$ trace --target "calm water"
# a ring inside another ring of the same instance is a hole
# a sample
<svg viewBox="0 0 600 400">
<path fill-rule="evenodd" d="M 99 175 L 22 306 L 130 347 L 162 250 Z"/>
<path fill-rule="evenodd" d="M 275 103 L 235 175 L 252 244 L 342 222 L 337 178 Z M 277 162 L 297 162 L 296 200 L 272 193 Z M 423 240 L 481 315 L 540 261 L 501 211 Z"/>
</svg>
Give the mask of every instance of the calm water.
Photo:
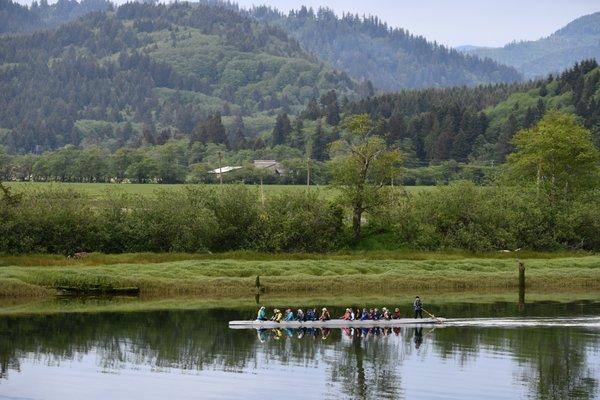
<svg viewBox="0 0 600 400">
<path fill-rule="evenodd" d="M 46 316 L 0 318 L 0 399 L 221 399 L 248 398 L 320 399 L 324 398 L 489 399 L 537 398 L 542 399 L 600 399 L 600 302 L 554 303 L 529 303 L 523 311 L 511 303 L 477 304 L 451 304 L 434 310 L 437 314 L 455 317 L 503 317 L 495 321 L 455 322 L 444 328 L 407 328 L 391 330 L 335 330 L 279 331 L 229 330 L 227 320 L 247 319 L 254 313 L 253 309 L 89 314 L 62 314 Z"/>
</svg>

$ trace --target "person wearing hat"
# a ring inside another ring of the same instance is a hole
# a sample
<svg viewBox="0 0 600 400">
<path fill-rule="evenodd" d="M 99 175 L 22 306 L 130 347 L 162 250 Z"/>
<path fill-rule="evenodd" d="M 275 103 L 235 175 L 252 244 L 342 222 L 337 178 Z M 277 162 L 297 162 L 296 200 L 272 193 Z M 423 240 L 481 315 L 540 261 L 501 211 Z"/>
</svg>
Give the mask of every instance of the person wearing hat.
<svg viewBox="0 0 600 400">
<path fill-rule="evenodd" d="M 277 322 L 281 322 L 281 321 L 283 318 L 283 316 L 280 310 L 278 309 L 274 309 L 274 314 L 272 318 L 271 317 L 271 321 Z"/>
<path fill-rule="evenodd" d="M 266 310 L 264 306 L 261 306 L 259 310 L 257 316 L 257 321 L 266 321 L 267 319 Z"/>
<path fill-rule="evenodd" d="M 326 308 L 323 308 L 322 311 L 321 315 L 319 319 L 319 320 L 324 321 L 332 320 L 329 312 Z"/>
</svg>

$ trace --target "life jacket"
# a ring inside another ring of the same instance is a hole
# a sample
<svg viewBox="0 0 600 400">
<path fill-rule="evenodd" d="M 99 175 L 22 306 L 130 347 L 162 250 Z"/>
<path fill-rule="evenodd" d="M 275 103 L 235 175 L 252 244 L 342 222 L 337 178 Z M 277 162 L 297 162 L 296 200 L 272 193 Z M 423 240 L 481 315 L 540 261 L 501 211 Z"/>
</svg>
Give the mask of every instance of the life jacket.
<svg viewBox="0 0 600 400">
<path fill-rule="evenodd" d="M 279 312 L 274 315 L 273 320 L 276 322 L 281 322 L 281 321 L 283 317 L 282 313 L 280 312 Z"/>
</svg>

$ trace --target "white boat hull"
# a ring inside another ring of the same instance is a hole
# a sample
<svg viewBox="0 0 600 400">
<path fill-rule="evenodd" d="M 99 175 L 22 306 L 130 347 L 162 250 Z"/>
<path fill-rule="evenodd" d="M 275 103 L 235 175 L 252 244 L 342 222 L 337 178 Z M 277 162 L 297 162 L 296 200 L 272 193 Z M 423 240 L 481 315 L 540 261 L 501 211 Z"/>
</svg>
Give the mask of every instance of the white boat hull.
<svg viewBox="0 0 600 400">
<path fill-rule="evenodd" d="M 430 325 L 441 324 L 446 320 L 443 318 L 425 318 L 421 319 L 405 318 L 400 319 L 384 320 L 359 320 L 351 321 L 336 319 L 325 321 L 284 321 L 280 322 L 266 321 L 230 321 L 228 326 L 232 329 L 264 329 L 287 328 L 360 328 L 387 327 L 393 327 L 421 325 Z"/>
</svg>

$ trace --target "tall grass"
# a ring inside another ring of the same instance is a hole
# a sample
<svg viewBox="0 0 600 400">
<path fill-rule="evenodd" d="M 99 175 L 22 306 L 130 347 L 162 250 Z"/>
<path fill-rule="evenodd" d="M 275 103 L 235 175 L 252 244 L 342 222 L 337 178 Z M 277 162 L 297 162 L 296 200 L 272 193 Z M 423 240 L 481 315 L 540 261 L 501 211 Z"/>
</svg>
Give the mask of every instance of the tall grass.
<svg viewBox="0 0 600 400">
<path fill-rule="evenodd" d="M 0 296 L 34 296 L 48 294 L 50 289 L 60 286 L 83 288 L 95 285 L 103 285 L 117 287 L 139 287 L 142 295 L 177 295 L 190 294 L 208 296 L 249 296 L 256 292 L 254 277 L 258 275 L 266 293 L 271 294 L 299 293 L 312 294 L 325 293 L 338 295 L 345 294 L 351 295 L 390 292 L 401 290 L 447 290 L 516 288 L 518 284 L 517 266 L 515 260 L 501 259 L 475 259 L 466 258 L 454 260 L 359 260 L 327 259 L 258 261 L 234 260 L 193 260 L 148 264 L 76 265 L 68 266 L 9 266 L 0 268 Z M 528 287 L 533 289 L 574 288 L 600 289 L 600 257 L 591 256 L 577 258 L 531 259 L 526 261 Z"/>
</svg>

